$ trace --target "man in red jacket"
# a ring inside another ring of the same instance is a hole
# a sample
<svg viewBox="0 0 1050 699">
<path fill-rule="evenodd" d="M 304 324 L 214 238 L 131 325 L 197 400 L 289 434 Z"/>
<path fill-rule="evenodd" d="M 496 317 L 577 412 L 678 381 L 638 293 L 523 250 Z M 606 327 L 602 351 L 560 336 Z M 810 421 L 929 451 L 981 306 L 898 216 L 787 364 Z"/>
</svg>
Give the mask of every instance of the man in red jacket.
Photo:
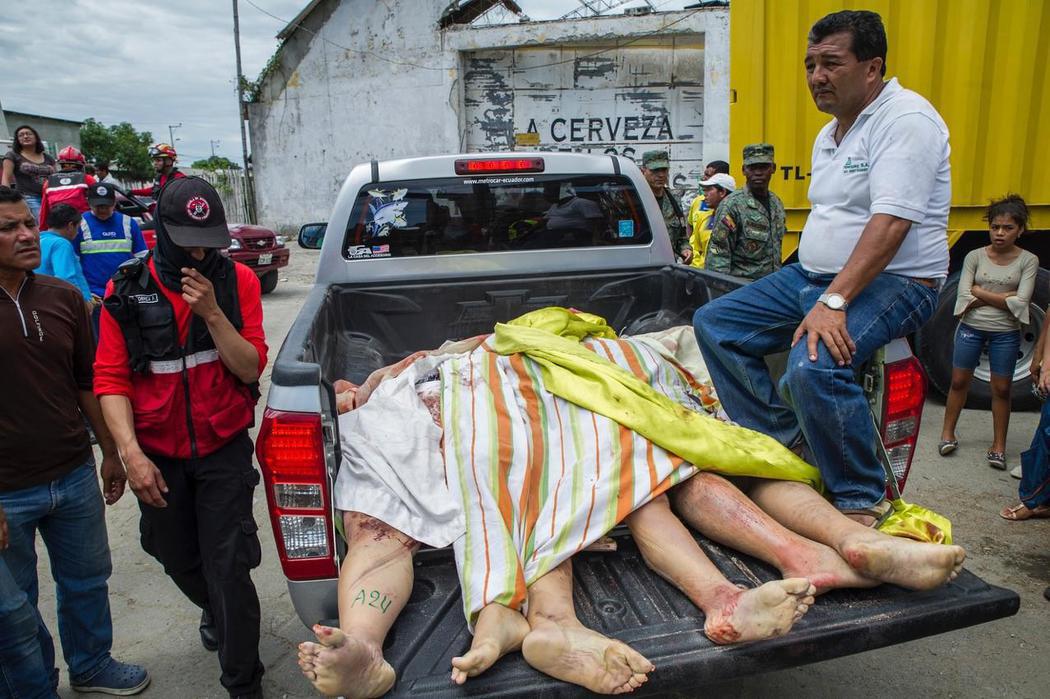
<svg viewBox="0 0 1050 699">
<path fill-rule="evenodd" d="M 148 260 L 132 260 L 122 265 L 108 286 L 101 318 L 94 387 L 128 473 L 128 482 L 140 500 L 142 544 L 189 599 L 202 609 L 201 636 L 205 648 L 219 650 L 222 683 L 232 696 L 261 697 L 260 682 L 264 671 L 258 653 L 261 608 L 249 571 L 259 564 L 261 551 L 252 510 L 252 494 L 259 477 L 252 464 L 253 446 L 247 430 L 253 425 L 258 379 L 267 361 L 259 282 L 250 269 L 219 254 L 230 242 L 223 206 L 215 190 L 206 181 L 192 176 L 167 183 L 157 203 L 157 245 Z"/>
<path fill-rule="evenodd" d="M 86 160 L 80 150 L 70 145 L 59 151 L 58 156 L 60 171 L 52 174 L 46 179 L 42 188 L 41 203 L 38 220 L 39 229 L 45 230 L 50 208 L 61 203 L 72 205 L 82 214 L 90 209 L 87 199 L 87 191 L 89 186 L 96 184 L 96 178 L 84 172 Z"/>
<path fill-rule="evenodd" d="M 171 145 L 164 143 L 158 143 L 148 150 L 157 176 L 152 185 L 147 187 L 132 189 L 131 194 L 139 196 L 148 196 L 156 200 L 162 187 L 170 180 L 187 177 L 187 176 L 176 168 L 177 153 Z"/>
</svg>

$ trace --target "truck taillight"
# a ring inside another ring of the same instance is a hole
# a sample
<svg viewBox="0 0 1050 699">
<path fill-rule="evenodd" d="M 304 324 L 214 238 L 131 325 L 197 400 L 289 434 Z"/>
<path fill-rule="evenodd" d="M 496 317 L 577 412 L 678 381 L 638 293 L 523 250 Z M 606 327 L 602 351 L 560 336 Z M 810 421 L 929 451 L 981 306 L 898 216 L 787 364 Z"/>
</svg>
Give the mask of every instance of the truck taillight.
<svg viewBox="0 0 1050 699">
<path fill-rule="evenodd" d="M 927 392 L 927 380 L 919 362 L 914 356 L 906 359 L 884 365 L 885 385 L 882 420 L 882 438 L 899 491 L 903 491 L 909 474 L 921 423 L 922 412 Z M 888 489 L 888 497 L 893 497 L 893 493 Z"/>
<path fill-rule="evenodd" d="M 330 521 L 331 506 L 324 452 L 323 433 L 320 414 L 278 411 L 266 408 L 255 449 L 263 473 L 271 521 L 283 570 L 289 580 L 309 580 L 337 577 L 337 570 L 334 554 L 334 534 Z"/>
</svg>

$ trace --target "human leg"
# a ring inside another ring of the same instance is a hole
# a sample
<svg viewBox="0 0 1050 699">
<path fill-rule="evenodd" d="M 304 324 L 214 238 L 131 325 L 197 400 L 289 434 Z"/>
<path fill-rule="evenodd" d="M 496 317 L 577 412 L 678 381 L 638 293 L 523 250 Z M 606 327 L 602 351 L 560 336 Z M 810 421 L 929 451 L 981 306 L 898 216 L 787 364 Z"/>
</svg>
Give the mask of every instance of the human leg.
<svg viewBox="0 0 1050 699">
<path fill-rule="evenodd" d="M 807 578 L 817 589 L 817 595 L 834 588 L 851 588 L 870 587 L 879 583 L 853 570 L 831 547 L 803 537 L 784 527 L 764 512 L 732 483 L 717 474 L 701 472 L 671 490 L 670 496 L 675 512 L 691 526 L 706 537 L 774 565 L 785 578 Z"/>
<path fill-rule="evenodd" d="M 0 557 L 0 697 L 24 697 L 28 699 L 54 699 L 58 696 L 54 690 L 51 666 L 46 666 L 38 637 L 38 629 L 42 622 L 36 609 L 16 583 L 2 557 Z"/>
<path fill-rule="evenodd" d="M 957 442 L 956 431 L 958 420 L 966 401 L 973 374 L 972 370 L 954 367 L 951 376 L 951 385 L 947 398 L 941 436 L 941 442 Z"/>
<path fill-rule="evenodd" d="M 932 589 L 955 578 L 961 569 L 966 553 L 960 546 L 924 543 L 887 535 L 858 523 L 845 516 L 813 489 L 805 484 L 784 481 L 756 480 L 750 492 L 751 499 L 773 518 L 789 529 L 804 537 L 831 547 L 855 570 L 867 577 L 913 589 Z"/>
<path fill-rule="evenodd" d="M 317 625 L 313 628 L 320 643 L 306 642 L 299 645 L 299 665 L 308 679 L 324 694 L 359 698 L 380 696 L 388 691 L 395 681 L 394 669 L 383 659 L 382 646 L 387 634 L 407 602 L 413 583 L 413 554 L 418 548 L 418 543 L 393 527 L 362 513 L 348 512 L 343 515 L 349 550 L 339 573 L 338 592 L 340 629 Z"/>
<path fill-rule="evenodd" d="M 1006 438 L 1009 426 L 1012 384 L 1020 343 L 1020 335 L 1018 331 L 988 333 L 988 348 L 991 379 L 993 430 L 993 442 L 990 452 L 1003 456 L 1003 468 L 1005 469 Z"/>
<path fill-rule="evenodd" d="M 250 693 L 259 689 L 264 669 L 259 657 L 259 645 L 261 612 L 257 593 L 250 573 L 261 561 L 261 547 L 252 510 L 253 491 L 260 478 L 252 463 L 252 442 L 245 431 L 214 454 L 194 460 L 191 472 L 202 573 L 207 587 L 208 606 L 215 623 L 222 684 L 232 696 Z"/>
<path fill-rule="evenodd" d="M 785 634 L 808 609 L 816 590 L 804 577 L 773 581 L 754 589 L 741 589 L 726 579 L 699 547 L 691 534 L 671 510 L 667 498 L 662 496 L 651 501 L 628 516 L 626 522 L 648 566 L 681 590 L 705 615 L 705 633 L 713 642 L 721 644 L 759 640 Z"/>
<path fill-rule="evenodd" d="M 40 531 L 47 549 L 55 582 L 60 637 L 72 684 L 91 678 L 111 662 L 112 634 L 112 621 L 108 596 L 108 580 L 113 570 L 105 522 L 104 505 L 93 460 L 53 484 L 54 506 L 48 516 L 40 521 Z"/>
<path fill-rule="evenodd" d="M 877 436 L 865 394 L 855 377 L 855 370 L 890 340 L 909 334 L 922 325 L 933 312 L 937 295 L 935 291 L 911 279 L 885 273 L 879 275 L 851 302 L 846 317 L 847 329 L 856 346 L 852 365 L 839 366 L 823 344 L 819 342 L 817 360 L 809 360 L 806 338 L 801 339 L 790 352 L 786 371 L 780 383 L 780 392 L 786 403 L 794 408 L 809 447 L 835 506 L 842 510 L 864 509 L 879 504 L 884 498 L 884 471 L 876 450 Z M 807 310 L 817 303 L 822 287 L 814 284 L 802 291 L 803 304 Z"/>
<path fill-rule="evenodd" d="M 9 492 L 0 492 L 0 504 L 4 509 L 7 518 L 9 535 L 8 546 L 0 555 L 16 586 L 25 596 L 28 603 L 34 611 L 36 622 L 36 640 L 47 677 L 47 685 L 53 689 L 57 689 L 58 679 L 54 641 L 37 609 L 39 593 L 35 540 L 40 521 L 46 516 L 51 506 L 50 483 Z"/>
<path fill-rule="evenodd" d="M 796 416 L 778 395 L 764 359 L 766 355 L 788 349 L 793 332 L 804 316 L 799 304 L 800 291 L 810 284 L 798 265 L 789 265 L 779 271 L 697 308 L 693 321 L 697 341 L 720 400 L 729 416 L 741 425 L 769 435 L 788 446 L 794 444 L 801 434 Z"/>
<path fill-rule="evenodd" d="M 490 603 L 481 610 L 474 631 L 471 647 L 464 656 L 457 656 L 452 659 L 453 668 L 451 678 L 457 684 L 462 684 L 470 677 L 476 676 L 488 669 L 500 658 L 508 653 L 520 650 L 524 639 L 531 629 L 522 613 L 498 603 Z"/>
<path fill-rule="evenodd" d="M 572 598 L 572 579 L 571 558 L 534 582 L 528 591 L 528 623 L 531 628 L 522 645 L 522 653 L 530 666 L 555 678 L 582 686 L 596 693 L 613 694 L 630 692 L 644 684 L 654 666 L 639 653 L 620 641 L 606 637 L 583 626 L 576 615 Z"/>
</svg>

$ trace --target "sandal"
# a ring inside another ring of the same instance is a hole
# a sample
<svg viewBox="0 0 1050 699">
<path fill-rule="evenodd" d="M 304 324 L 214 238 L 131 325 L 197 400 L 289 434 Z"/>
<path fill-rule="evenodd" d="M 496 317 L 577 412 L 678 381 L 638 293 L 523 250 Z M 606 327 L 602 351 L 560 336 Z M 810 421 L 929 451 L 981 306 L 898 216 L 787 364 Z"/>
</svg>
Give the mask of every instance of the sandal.
<svg viewBox="0 0 1050 699">
<path fill-rule="evenodd" d="M 953 453 L 958 447 L 958 440 L 943 440 L 939 442 L 938 449 L 939 454 L 943 457 Z"/>
<path fill-rule="evenodd" d="M 1029 519 L 1050 518 L 1050 506 L 1044 505 L 1040 505 L 1033 509 L 1028 507 L 1021 502 L 1016 505 L 1011 507 L 1007 507 L 1000 511 L 1000 516 L 1007 520 L 1016 521 L 1023 521 Z"/>
<path fill-rule="evenodd" d="M 889 501 L 884 499 L 880 503 L 868 508 L 849 509 L 839 510 L 843 514 L 863 525 L 865 523 L 854 517 L 855 516 L 872 517 L 872 522 L 865 525 L 870 528 L 877 529 L 893 512 L 893 506 Z"/>
<path fill-rule="evenodd" d="M 1006 462 L 1005 453 L 1003 452 L 988 451 L 986 457 L 989 466 L 999 470 L 1006 470 L 1007 466 Z"/>
</svg>

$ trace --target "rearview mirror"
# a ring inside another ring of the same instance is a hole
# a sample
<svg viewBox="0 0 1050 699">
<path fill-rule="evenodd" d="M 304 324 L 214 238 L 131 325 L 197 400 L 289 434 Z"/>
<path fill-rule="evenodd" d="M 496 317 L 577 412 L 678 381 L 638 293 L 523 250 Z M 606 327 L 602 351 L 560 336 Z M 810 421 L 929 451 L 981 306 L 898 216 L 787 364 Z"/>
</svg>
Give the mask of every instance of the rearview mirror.
<svg viewBox="0 0 1050 699">
<path fill-rule="evenodd" d="M 327 222 L 305 224 L 301 227 L 298 236 L 298 242 L 301 248 L 317 250 L 321 248 L 327 228 Z"/>
</svg>

